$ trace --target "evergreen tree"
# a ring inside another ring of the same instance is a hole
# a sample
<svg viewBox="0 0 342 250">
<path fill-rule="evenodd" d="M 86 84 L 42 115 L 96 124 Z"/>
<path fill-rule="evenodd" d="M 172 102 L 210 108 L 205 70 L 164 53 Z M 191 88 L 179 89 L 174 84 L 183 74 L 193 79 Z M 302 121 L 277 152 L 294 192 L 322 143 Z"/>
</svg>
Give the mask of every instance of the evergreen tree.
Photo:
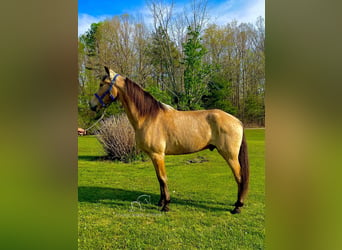
<svg viewBox="0 0 342 250">
<path fill-rule="evenodd" d="M 203 58 L 207 52 L 206 48 L 202 45 L 201 40 L 199 29 L 188 26 L 187 41 L 184 45 L 184 62 L 183 60 L 184 67 L 184 92 L 181 98 L 179 105 L 181 109 L 190 109 L 190 110 L 203 108 L 202 97 L 208 93 L 207 85 L 208 79 L 210 72 L 211 67 L 203 62 Z"/>
<path fill-rule="evenodd" d="M 233 92 L 233 88 L 231 83 L 227 82 L 223 77 L 216 76 L 212 78 L 208 84 L 208 95 L 206 95 L 202 98 L 204 105 L 205 109 L 211 109 L 215 108 L 223 110 L 231 114 L 236 115 L 237 115 L 237 109 L 232 103 L 230 99 L 231 96 Z"/>
<path fill-rule="evenodd" d="M 85 46 L 87 53 L 88 56 L 96 56 L 98 52 L 97 44 L 97 40 L 98 30 L 102 23 L 103 22 L 98 22 L 100 23 L 92 23 L 90 28 L 85 34 L 80 37 L 80 40 Z"/>
</svg>

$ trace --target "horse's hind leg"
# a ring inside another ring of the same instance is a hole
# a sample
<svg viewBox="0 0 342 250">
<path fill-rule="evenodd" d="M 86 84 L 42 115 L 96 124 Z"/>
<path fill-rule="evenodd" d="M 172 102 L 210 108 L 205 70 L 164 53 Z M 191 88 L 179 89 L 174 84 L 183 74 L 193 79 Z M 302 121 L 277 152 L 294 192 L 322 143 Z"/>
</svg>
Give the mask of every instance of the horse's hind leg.
<svg viewBox="0 0 342 250">
<path fill-rule="evenodd" d="M 232 212 L 233 214 L 242 212 L 240 210 L 244 203 L 244 199 L 247 193 L 247 190 L 243 188 L 243 181 L 241 173 L 241 167 L 238 159 L 238 155 L 234 156 L 229 155 L 229 153 L 218 150 L 218 151 L 226 161 L 230 167 L 233 173 L 236 182 L 238 187 L 237 201 L 236 201 L 234 210 Z"/>
<path fill-rule="evenodd" d="M 156 173 L 160 186 L 160 200 L 158 204 L 158 205 L 162 207 L 161 211 L 169 211 L 169 207 L 168 206 L 170 202 L 170 197 L 167 184 L 167 179 L 165 166 L 164 159 L 164 155 L 155 153 L 150 155 L 151 158 L 155 168 Z"/>
</svg>

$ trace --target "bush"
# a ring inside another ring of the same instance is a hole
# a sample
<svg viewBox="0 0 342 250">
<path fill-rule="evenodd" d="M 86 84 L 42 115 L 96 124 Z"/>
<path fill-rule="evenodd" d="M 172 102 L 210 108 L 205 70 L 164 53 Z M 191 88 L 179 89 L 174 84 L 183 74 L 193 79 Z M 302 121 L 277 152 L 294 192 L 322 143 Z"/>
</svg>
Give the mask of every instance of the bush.
<svg viewBox="0 0 342 250">
<path fill-rule="evenodd" d="M 137 159 L 141 155 L 141 151 L 137 149 L 135 141 L 135 135 L 134 130 L 125 114 L 114 116 L 108 118 L 101 123 L 100 128 L 97 133 L 97 137 L 100 142 L 103 146 L 109 158 L 114 160 L 118 160 L 122 161 L 127 162 Z"/>
</svg>

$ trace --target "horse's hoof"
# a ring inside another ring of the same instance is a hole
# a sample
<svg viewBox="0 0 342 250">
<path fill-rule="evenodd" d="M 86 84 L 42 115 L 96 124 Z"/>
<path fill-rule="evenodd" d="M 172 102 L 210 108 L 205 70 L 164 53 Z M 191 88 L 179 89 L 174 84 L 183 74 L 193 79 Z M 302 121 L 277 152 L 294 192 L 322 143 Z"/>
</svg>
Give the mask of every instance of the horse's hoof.
<svg viewBox="0 0 342 250">
<path fill-rule="evenodd" d="M 168 212 L 169 210 L 169 208 L 164 206 L 161 210 L 163 212 Z"/>
<path fill-rule="evenodd" d="M 239 201 L 238 201 L 233 205 L 236 207 L 240 207 L 244 206 L 244 203 L 243 203 Z"/>
<path fill-rule="evenodd" d="M 239 207 L 235 207 L 231 212 L 231 214 L 237 214 L 241 213 L 241 209 Z"/>
</svg>

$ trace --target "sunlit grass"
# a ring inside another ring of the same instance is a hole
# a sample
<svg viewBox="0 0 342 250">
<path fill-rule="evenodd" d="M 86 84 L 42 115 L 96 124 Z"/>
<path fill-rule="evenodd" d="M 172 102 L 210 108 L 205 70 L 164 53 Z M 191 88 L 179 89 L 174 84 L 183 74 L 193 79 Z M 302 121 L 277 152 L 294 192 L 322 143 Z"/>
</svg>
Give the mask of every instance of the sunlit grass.
<svg viewBox="0 0 342 250">
<path fill-rule="evenodd" d="M 249 194 L 241 214 L 233 215 L 230 212 L 236 199 L 237 187 L 231 172 L 226 163 L 216 151 L 206 150 L 195 154 L 176 156 L 167 156 L 166 160 L 169 188 L 171 196 L 170 212 L 166 213 L 159 212 L 159 208 L 155 205 L 159 199 L 159 186 L 151 161 L 142 162 L 124 163 L 101 160 L 104 153 L 96 138 L 91 136 L 79 137 L 79 249 L 120 249 L 124 248 L 135 249 L 192 249 L 196 248 L 211 249 L 263 249 L 265 234 L 264 201 L 265 197 L 264 184 L 265 180 L 264 169 L 264 129 L 247 129 L 246 134 L 250 158 L 251 177 Z M 198 163 L 189 163 L 189 161 L 200 162 L 201 158 L 204 162 Z M 139 201 L 138 197 L 144 195 Z"/>
</svg>

